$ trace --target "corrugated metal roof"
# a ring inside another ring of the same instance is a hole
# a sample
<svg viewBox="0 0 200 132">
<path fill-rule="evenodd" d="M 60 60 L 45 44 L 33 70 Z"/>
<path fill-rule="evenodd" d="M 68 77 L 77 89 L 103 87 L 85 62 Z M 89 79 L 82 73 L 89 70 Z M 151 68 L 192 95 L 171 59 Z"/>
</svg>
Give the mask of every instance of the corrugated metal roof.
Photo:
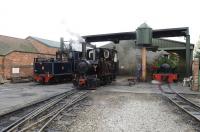
<svg viewBox="0 0 200 132">
<path fill-rule="evenodd" d="M 152 45 L 154 46 L 158 46 L 159 48 L 159 50 L 172 49 L 178 50 L 179 49 L 185 49 L 185 45 L 186 43 L 178 41 L 171 40 L 165 39 L 152 39 Z M 121 40 L 119 44 L 126 48 L 126 47 L 129 48 L 130 46 L 134 47 L 135 45 L 135 40 L 123 40 L 122 42 Z M 108 48 L 114 47 L 112 46 L 116 44 L 108 44 L 101 47 L 110 47 Z M 191 44 L 191 47 L 194 47 L 194 44 Z"/>
<path fill-rule="evenodd" d="M 33 52 L 37 53 L 38 52 L 36 48 L 27 40 L 18 38 L 11 37 L 0 35 L 0 55 L 5 55 L 13 51 L 29 52 Z"/>
<path fill-rule="evenodd" d="M 159 46 L 159 48 L 170 48 L 181 47 L 185 47 L 185 43 L 171 40 L 161 39 L 153 39 L 152 43 L 153 43 L 154 46 Z"/>
<path fill-rule="evenodd" d="M 37 37 L 30 36 L 27 38 L 32 38 L 40 42 L 49 47 L 58 48 L 60 47 L 60 42 L 50 40 Z"/>
</svg>

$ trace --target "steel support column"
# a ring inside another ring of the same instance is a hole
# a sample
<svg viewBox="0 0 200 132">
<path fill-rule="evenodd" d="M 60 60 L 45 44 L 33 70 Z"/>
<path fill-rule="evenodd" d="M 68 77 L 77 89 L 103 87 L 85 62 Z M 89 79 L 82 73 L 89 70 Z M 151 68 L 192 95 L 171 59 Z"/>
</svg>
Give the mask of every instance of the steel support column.
<svg viewBox="0 0 200 132">
<path fill-rule="evenodd" d="M 189 77 L 191 74 L 191 68 L 190 61 L 191 57 L 190 50 L 190 36 L 187 32 L 186 39 L 186 77 Z"/>
<path fill-rule="evenodd" d="M 193 49 L 191 49 L 190 52 L 190 72 L 192 76 L 192 68 L 193 56 Z"/>
</svg>

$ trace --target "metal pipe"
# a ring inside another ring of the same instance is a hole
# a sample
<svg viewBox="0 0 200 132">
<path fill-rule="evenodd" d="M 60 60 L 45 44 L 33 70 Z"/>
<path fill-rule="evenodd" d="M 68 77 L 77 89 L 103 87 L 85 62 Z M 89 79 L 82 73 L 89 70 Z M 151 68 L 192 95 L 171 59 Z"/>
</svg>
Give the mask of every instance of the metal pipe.
<svg viewBox="0 0 200 132">
<path fill-rule="evenodd" d="M 86 59 L 86 43 L 84 42 L 82 42 L 82 59 Z"/>
</svg>

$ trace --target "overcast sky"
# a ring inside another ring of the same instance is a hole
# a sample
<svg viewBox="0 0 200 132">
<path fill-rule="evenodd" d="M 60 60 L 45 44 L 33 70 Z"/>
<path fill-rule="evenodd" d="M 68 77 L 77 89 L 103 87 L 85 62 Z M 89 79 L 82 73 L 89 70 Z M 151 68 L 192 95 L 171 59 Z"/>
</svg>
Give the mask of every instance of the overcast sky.
<svg viewBox="0 0 200 132">
<path fill-rule="evenodd" d="M 0 35 L 4 35 L 22 38 L 26 38 L 28 36 L 35 36 L 58 41 L 60 37 L 69 38 L 69 32 L 73 32 L 81 35 L 98 34 L 120 32 L 134 31 L 139 25 L 145 22 L 154 29 L 172 28 L 179 27 L 190 27 L 191 42 L 195 44 L 198 40 L 200 35 L 200 20 L 199 16 L 200 10 L 200 4 L 199 0 L 136 0 L 138 1 L 130 0 L 0 0 Z"/>
</svg>

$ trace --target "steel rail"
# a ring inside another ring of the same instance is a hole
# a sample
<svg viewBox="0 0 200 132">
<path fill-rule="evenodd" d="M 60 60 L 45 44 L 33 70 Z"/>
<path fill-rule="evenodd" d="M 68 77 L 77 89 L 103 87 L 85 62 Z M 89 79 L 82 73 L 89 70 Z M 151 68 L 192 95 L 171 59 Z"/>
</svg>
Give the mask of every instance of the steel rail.
<svg viewBox="0 0 200 132">
<path fill-rule="evenodd" d="M 87 97 L 87 93 L 89 93 L 88 92 L 84 93 L 80 95 L 74 99 L 70 102 L 66 104 L 60 108 L 42 117 L 36 122 L 31 124 L 25 128 L 24 128 L 18 132 L 23 132 L 28 130 L 40 123 L 43 122 L 49 118 L 51 118 L 40 128 L 41 132 L 45 127 L 47 127 L 48 124 L 55 118 L 64 110 L 68 108 L 67 112 L 71 111 L 73 109 L 68 109 L 70 108 L 78 102 Z"/>
<path fill-rule="evenodd" d="M 3 129 L 2 132 L 8 132 L 12 131 L 22 124 L 29 119 L 30 119 L 41 113 L 45 110 L 54 105 L 65 97 L 70 95 L 76 92 L 75 90 L 71 90 L 54 97 L 56 99 L 49 100 L 51 101 L 45 104 L 30 112 L 15 122 Z"/>
<path fill-rule="evenodd" d="M 166 97 L 177 106 L 187 113 L 188 114 L 194 118 L 198 121 L 200 122 L 200 111 L 199 107 L 198 109 L 194 107 L 193 108 L 194 104 L 193 106 L 189 105 L 191 102 L 186 102 L 189 104 L 181 105 L 175 101 L 171 98 L 167 96 Z"/>
<path fill-rule="evenodd" d="M 88 93 L 86 92 L 84 93 L 78 97 L 74 100 L 73 100 L 68 104 L 64 105 L 53 117 L 48 120 L 48 122 L 46 122 L 38 132 L 42 132 L 51 122 L 52 121 L 64 110 L 70 107 L 76 103 L 82 100 L 88 96 L 86 94 Z"/>
<path fill-rule="evenodd" d="M 180 108 L 188 114 L 194 118 L 198 121 L 200 122 L 200 106 L 196 104 L 182 95 L 173 90 L 170 85 L 168 85 L 169 89 L 173 92 L 167 92 L 163 91 L 163 95 L 166 97 L 173 103 L 178 107 Z M 162 89 L 161 86 L 160 88 Z"/>
</svg>

